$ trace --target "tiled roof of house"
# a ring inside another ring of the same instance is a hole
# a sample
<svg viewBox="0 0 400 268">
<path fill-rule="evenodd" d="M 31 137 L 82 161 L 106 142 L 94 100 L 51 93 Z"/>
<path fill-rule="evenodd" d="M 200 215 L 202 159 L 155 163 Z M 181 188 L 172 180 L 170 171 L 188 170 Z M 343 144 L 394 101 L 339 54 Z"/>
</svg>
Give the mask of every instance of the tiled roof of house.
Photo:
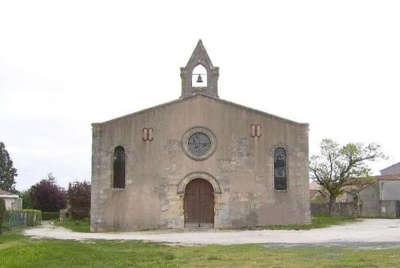
<svg viewBox="0 0 400 268">
<path fill-rule="evenodd" d="M 313 181 L 309 183 L 309 190 L 316 190 L 316 191 L 321 189 L 321 187 L 317 182 Z"/>
<path fill-rule="evenodd" d="M 383 180 L 398 181 L 396 180 L 400 181 L 400 174 L 396 174 L 398 175 L 383 175 L 373 176 L 373 178 L 376 178 L 378 180 Z"/>
<path fill-rule="evenodd" d="M 398 175 L 383 175 L 371 176 L 368 178 L 375 179 L 378 181 L 400 181 L 400 174 L 396 174 Z M 309 183 L 309 190 L 312 191 L 316 191 L 316 192 L 322 189 L 321 185 L 320 185 L 314 181 L 313 181 Z M 342 188 L 346 191 L 344 192 L 350 192 L 361 187 L 358 185 L 347 185 Z"/>
</svg>

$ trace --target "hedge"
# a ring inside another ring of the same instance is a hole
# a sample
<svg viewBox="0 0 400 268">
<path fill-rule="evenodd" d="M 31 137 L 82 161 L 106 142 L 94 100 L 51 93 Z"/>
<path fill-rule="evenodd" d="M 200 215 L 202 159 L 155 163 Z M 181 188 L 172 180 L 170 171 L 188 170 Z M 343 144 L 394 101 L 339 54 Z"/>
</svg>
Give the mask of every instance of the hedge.
<svg viewBox="0 0 400 268">
<path fill-rule="evenodd" d="M 3 225 L 5 220 L 6 214 L 5 200 L 1 198 L 0 199 L 0 234 L 2 233 Z"/>
<path fill-rule="evenodd" d="M 28 209 L 25 209 L 21 210 L 12 210 L 6 211 L 6 214 L 4 223 L 3 223 L 5 227 L 11 228 L 23 225 L 24 226 L 33 226 L 41 224 L 42 217 L 41 212 L 40 210 Z"/>
<path fill-rule="evenodd" d="M 47 212 L 43 211 L 42 214 L 42 220 L 58 220 L 59 218 L 59 211 L 55 212 Z"/>
</svg>

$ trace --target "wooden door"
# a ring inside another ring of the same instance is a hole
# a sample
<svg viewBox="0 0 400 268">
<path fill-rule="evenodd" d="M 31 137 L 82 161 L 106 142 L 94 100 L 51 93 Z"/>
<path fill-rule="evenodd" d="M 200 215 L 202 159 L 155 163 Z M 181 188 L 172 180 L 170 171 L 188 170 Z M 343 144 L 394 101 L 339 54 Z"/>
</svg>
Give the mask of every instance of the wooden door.
<svg viewBox="0 0 400 268">
<path fill-rule="evenodd" d="M 186 185 L 184 200 L 184 205 L 185 227 L 208 227 L 212 228 L 214 221 L 214 193 L 212 185 L 207 181 L 203 179 L 194 179 Z"/>
</svg>

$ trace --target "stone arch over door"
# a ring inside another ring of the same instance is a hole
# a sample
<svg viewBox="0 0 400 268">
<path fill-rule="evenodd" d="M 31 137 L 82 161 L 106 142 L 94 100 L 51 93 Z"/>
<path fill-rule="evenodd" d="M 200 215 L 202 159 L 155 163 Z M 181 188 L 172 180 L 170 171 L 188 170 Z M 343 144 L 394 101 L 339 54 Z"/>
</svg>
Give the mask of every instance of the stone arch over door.
<svg viewBox="0 0 400 268">
<path fill-rule="evenodd" d="M 189 184 L 196 181 L 201 180 L 207 183 L 212 193 L 212 212 L 213 218 L 212 223 L 206 224 L 208 223 L 201 224 L 200 222 L 200 227 L 211 228 L 219 228 L 220 224 L 220 203 L 222 195 L 222 189 L 218 181 L 210 174 L 206 172 L 193 172 L 185 176 L 179 183 L 177 187 L 177 193 L 181 198 L 181 202 L 182 227 L 199 227 L 199 224 L 187 224 L 186 222 L 187 218 L 185 218 L 185 205 L 186 207 L 185 200 L 188 196 L 185 193 L 186 189 L 193 190 Z M 204 184 L 203 183 L 202 192 L 206 191 Z"/>
<path fill-rule="evenodd" d="M 209 182 L 212 186 L 215 194 L 221 194 L 222 192 L 220 185 L 216 179 L 210 174 L 205 172 L 194 172 L 185 176 L 179 183 L 177 189 L 177 193 L 182 195 L 185 191 L 186 185 L 191 181 L 198 178 L 203 179 Z"/>
</svg>

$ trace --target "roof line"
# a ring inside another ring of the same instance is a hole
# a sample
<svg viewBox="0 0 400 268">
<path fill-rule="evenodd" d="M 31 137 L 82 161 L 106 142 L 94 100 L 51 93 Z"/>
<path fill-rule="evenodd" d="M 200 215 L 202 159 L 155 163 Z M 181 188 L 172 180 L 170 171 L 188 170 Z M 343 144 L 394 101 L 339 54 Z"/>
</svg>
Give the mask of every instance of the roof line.
<svg viewBox="0 0 400 268">
<path fill-rule="evenodd" d="M 153 109 L 162 107 L 177 103 L 182 102 L 187 99 L 189 99 L 197 96 L 195 95 L 182 99 L 178 99 L 164 103 L 154 106 L 147 108 L 131 113 L 121 116 L 108 120 L 101 122 L 92 123 L 92 125 L 102 124 L 107 123 L 114 121 L 116 121 L 124 118 L 127 117 L 143 113 Z"/>
<path fill-rule="evenodd" d="M 398 163 L 392 164 L 392 165 L 380 170 L 380 171 L 384 171 L 398 165 L 400 165 L 400 162 L 396 162 Z"/>
<path fill-rule="evenodd" d="M 19 198 L 19 196 L 14 194 L 9 194 L 11 195 L 5 194 L 0 194 L 0 198 Z"/>
<path fill-rule="evenodd" d="M 105 121 L 96 123 L 92 123 L 92 126 L 100 124 L 103 124 L 115 121 L 131 116 L 140 114 L 156 108 L 158 108 L 171 105 L 177 103 L 183 102 L 190 99 L 197 97 L 204 97 L 215 101 L 224 103 L 226 104 L 235 106 L 240 108 L 266 116 L 284 121 L 288 123 L 293 124 L 307 126 L 310 124 L 306 123 L 301 123 L 291 120 L 284 118 L 252 108 L 225 100 L 218 98 L 213 97 L 200 93 L 198 93 L 198 94 L 178 99 L 168 102 L 154 106 L 128 114 L 112 119 Z"/>
<path fill-rule="evenodd" d="M 199 94 L 205 97 L 221 102 L 231 105 L 239 107 L 243 109 L 248 110 L 253 112 L 258 113 L 262 115 L 267 116 L 284 121 L 285 121 L 292 124 L 303 125 L 310 125 L 307 123 L 302 123 L 298 122 L 288 119 L 272 114 L 259 110 L 246 106 L 239 104 L 226 100 L 218 98 L 215 98 L 207 95 Z"/>
</svg>

